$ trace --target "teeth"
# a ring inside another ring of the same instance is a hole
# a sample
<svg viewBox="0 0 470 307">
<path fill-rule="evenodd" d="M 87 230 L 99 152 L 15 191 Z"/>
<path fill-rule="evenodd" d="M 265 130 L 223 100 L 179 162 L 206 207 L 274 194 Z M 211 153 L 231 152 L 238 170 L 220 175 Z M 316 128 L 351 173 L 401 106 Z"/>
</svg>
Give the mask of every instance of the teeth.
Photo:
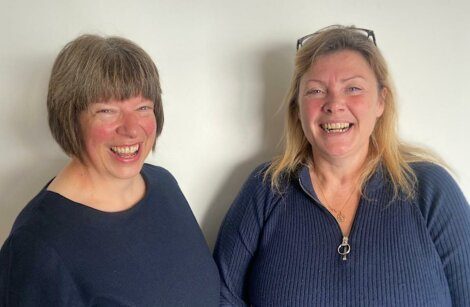
<svg viewBox="0 0 470 307">
<path fill-rule="evenodd" d="M 329 133 L 332 132 L 342 132 L 346 131 L 350 128 L 351 124 L 349 123 L 327 123 L 321 125 L 322 129 Z"/>
<path fill-rule="evenodd" d="M 123 146 L 119 147 L 115 146 L 116 147 L 111 147 L 111 150 L 116 153 L 122 155 L 127 155 L 134 154 L 138 151 L 139 147 L 139 146 L 137 143 L 136 145 L 128 146 Z"/>
</svg>

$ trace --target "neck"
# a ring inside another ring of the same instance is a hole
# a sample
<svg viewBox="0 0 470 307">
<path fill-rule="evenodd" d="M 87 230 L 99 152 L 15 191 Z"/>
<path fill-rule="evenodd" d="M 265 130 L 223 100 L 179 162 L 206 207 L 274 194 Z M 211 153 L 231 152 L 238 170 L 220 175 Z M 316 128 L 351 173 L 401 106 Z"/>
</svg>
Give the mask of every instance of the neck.
<svg viewBox="0 0 470 307">
<path fill-rule="evenodd" d="M 100 173 L 93 168 L 84 164 L 74 157 L 61 171 L 51 183 L 47 189 L 58 193 L 74 201 L 99 210 L 109 212 L 121 211 L 130 208 L 144 196 L 145 192 L 145 184 L 143 178 L 139 175 L 132 178 L 126 179 L 113 178 Z"/>
<path fill-rule="evenodd" d="M 365 155 L 363 158 L 355 156 L 354 158 L 342 159 L 334 159 L 313 153 L 313 167 L 310 168 L 310 175 L 313 187 L 322 205 L 327 208 L 337 221 L 343 234 L 347 236 L 350 232 L 356 211 L 359 205 L 360 196 L 361 192 L 358 186 L 359 180 L 365 160 Z"/>
<path fill-rule="evenodd" d="M 365 158 L 366 157 L 357 157 L 346 159 L 337 159 L 325 158 L 321 155 L 314 152 L 313 155 L 313 170 L 317 178 L 326 186 L 332 185 L 342 187 L 348 187 L 356 184 L 359 177 L 360 177 Z"/>
</svg>

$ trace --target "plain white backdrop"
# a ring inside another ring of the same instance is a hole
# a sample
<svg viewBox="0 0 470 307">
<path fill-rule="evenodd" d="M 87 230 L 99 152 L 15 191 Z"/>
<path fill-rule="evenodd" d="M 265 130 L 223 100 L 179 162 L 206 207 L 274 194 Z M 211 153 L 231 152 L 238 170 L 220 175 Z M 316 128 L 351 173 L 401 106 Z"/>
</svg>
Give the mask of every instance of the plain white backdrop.
<svg viewBox="0 0 470 307">
<path fill-rule="evenodd" d="M 56 55 L 67 42 L 84 33 L 124 36 L 136 42 L 150 54 L 159 68 L 164 95 L 165 124 L 155 152 L 148 158 L 148 162 L 166 167 L 178 180 L 212 248 L 222 219 L 245 179 L 254 167 L 280 151 L 278 145 L 283 127 L 283 114 L 277 113 L 289 84 L 292 70 L 296 39 L 331 24 L 355 25 L 375 30 L 378 45 L 387 59 L 398 90 L 401 134 L 405 140 L 426 146 L 443 157 L 453 169 L 455 177 L 469 200 L 470 194 L 470 138 L 467 131 L 470 113 L 470 23 L 468 16 L 470 4 L 467 0 L 417 1 L 338 0 L 328 1 L 309 0 L 233 1 L 220 0 L 182 1 L 160 0 L 132 1 L 115 0 L 31 1 L 0 1 L 0 138 L 3 148 L 0 163 L 0 245 L 5 240 L 16 216 L 25 205 L 68 160 L 53 140 L 48 129 L 45 103 L 49 74 Z"/>
</svg>

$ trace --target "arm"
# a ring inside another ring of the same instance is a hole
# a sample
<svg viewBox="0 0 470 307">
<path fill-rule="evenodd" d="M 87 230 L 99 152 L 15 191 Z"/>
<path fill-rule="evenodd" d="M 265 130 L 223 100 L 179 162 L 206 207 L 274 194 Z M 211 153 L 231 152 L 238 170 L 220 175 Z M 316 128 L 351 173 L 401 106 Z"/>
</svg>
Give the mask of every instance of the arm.
<svg viewBox="0 0 470 307">
<path fill-rule="evenodd" d="M 470 306 L 470 208 L 463 194 L 451 176 L 443 169 L 439 167 L 427 165 L 425 173 L 421 176 L 419 170 L 417 173 L 419 181 L 419 196 L 420 206 L 427 222 L 427 226 L 437 251 L 440 256 L 451 294 L 452 302 L 454 306 Z"/>
<path fill-rule="evenodd" d="M 51 248 L 47 246 L 33 234 L 19 230 L 8 238 L 1 250 L 0 255 L 0 305 L 5 306 L 75 306 L 80 300 L 74 284 L 68 271 L 55 251 Z"/>
<path fill-rule="evenodd" d="M 259 171 L 255 170 L 245 184 L 232 205 L 223 222 L 219 233 L 214 252 L 214 257 L 219 269 L 221 280 L 221 306 L 244 306 L 249 305 L 247 276 L 249 276 L 250 264 L 255 256 L 262 229 L 267 216 L 267 213 L 274 204 L 273 194 L 263 181 Z"/>
</svg>

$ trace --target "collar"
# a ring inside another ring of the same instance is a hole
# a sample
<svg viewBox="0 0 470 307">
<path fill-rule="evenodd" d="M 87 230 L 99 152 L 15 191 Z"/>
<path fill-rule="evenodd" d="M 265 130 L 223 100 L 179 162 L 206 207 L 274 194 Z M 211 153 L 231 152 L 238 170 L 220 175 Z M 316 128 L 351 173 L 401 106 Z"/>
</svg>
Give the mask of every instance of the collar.
<svg viewBox="0 0 470 307">
<path fill-rule="evenodd" d="M 387 180 L 385 174 L 386 172 L 382 164 L 380 164 L 370 179 L 366 182 L 364 186 L 364 190 L 365 194 L 369 194 L 375 191 L 384 185 Z M 309 169 L 307 165 L 302 165 L 297 173 L 297 177 L 302 188 L 308 193 L 316 199 L 319 199 L 315 192 L 312 183 L 310 176 Z"/>
<path fill-rule="evenodd" d="M 308 166 L 306 165 L 302 165 L 298 172 L 297 176 L 298 176 L 299 183 L 304 191 L 306 192 L 316 199 L 318 199 L 318 197 L 315 192 L 312 183 L 310 175 Z"/>
</svg>

